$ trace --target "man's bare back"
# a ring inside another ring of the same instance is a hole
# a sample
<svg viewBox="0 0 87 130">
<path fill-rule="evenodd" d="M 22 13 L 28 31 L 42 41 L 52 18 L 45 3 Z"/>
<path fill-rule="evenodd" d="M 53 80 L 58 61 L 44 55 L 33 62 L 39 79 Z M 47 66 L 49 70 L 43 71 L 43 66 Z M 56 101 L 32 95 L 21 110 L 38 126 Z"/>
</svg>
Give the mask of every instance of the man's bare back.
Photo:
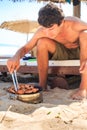
<svg viewBox="0 0 87 130">
<path fill-rule="evenodd" d="M 41 37 L 38 37 L 38 39 L 42 37 L 45 37 L 49 37 L 47 38 L 53 39 L 64 45 L 66 48 L 75 48 L 79 46 L 79 40 L 80 34 L 87 30 L 87 23 L 84 22 L 75 17 L 65 17 L 60 28 L 59 32 L 56 37 L 54 37 L 52 38 L 52 36 L 47 36 L 46 32 L 44 33 L 45 28 L 41 27 L 43 28 L 41 30 L 40 28 L 41 34 L 38 35 L 41 36 Z M 52 28 L 48 28 L 48 31 L 52 30 L 50 29 Z M 40 31 L 36 32 L 39 33 L 39 32 Z"/>
<path fill-rule="evenodd" d="M 59 35 L 55 38 L 54 39 L 65 45 L 65 44 L 69 44 L 70 42 L 70 44 L 78 42 L 79 37 L 81 33 L 84 33 L 82 32 L 87 30 L 87 23 L 84 22 L 75 17 L 65 17 L 63 21 L 63 24 L 61 28 L 60 33 L 57 34 Z"/>
</svg>

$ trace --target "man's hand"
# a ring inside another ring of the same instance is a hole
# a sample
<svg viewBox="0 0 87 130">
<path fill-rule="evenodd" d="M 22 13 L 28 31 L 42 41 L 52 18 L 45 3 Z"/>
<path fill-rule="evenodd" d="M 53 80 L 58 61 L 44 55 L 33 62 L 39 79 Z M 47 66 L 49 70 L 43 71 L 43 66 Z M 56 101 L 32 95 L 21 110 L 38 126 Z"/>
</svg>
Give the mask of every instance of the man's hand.
<svg viewBox="0 0 87 130">
<path fill-rule="evenodd" d="M 18 70 L 18 69 L 20 65 L 20 61 L 16 58 L 13 57 L 11 58 L 7 61 L 7 66 L 10 73 L 13 73 L 14 70 Z"/>
<path fill-rule="evenodd" d="M 82 73 L 86 73 L 87 75 L 87 60 L 86 60 L 84 61 L 83 61 L 81 65 L 79 70 L 81 74 Z"/>
</svg>

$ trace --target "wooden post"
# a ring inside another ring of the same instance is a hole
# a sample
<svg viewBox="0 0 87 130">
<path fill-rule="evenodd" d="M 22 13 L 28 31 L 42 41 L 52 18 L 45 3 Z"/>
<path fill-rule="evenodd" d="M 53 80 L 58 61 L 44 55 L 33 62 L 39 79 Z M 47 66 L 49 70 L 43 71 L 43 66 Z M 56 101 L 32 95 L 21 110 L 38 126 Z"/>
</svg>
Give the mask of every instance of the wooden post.
<svg viewBox="0 0 87 130">
<path fill-rule="evenodd" d="M 80 0 L 73 0 L 73 16 L 79 17 L 80 19 L 81 13 L 81 4 Z"/>
</svg>

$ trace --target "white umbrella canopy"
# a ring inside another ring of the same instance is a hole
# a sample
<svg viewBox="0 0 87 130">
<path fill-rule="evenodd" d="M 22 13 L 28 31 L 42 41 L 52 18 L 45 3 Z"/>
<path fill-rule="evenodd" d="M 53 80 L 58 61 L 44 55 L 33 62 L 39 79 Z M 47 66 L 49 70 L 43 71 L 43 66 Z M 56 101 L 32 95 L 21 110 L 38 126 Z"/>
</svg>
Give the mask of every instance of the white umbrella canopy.
<svg viewBox="0 0 87 130">
<path fill-rule="evenodd" d="M 16 20 L 14 21 L 9 21 L 3 22 L 0 26 L 1 29 L 5 29 L 10 30 L 16 32 L 24 33 L 27 34 L 26 43 L 28 40 L 28 34 L 30 33 L 34 33 L 37 29 L 39 26 L 38 22 L 30 20 Z M 31 51 L 31 53 L 32 53 L 32 52 Z"/>
<path fill-rule="evenodd" d="M 17 32 L 24 33 L 28 33 L 26 34 L 30 33 L 34 33 L 37 29 L 37 28 L 39 25 L 36 21 L 26 20 L 18 20 L 14 21 L 7 21 L 2 23 L 0 27 L 0 28 L 5 29 L 11 30 Z"/>
</svg>

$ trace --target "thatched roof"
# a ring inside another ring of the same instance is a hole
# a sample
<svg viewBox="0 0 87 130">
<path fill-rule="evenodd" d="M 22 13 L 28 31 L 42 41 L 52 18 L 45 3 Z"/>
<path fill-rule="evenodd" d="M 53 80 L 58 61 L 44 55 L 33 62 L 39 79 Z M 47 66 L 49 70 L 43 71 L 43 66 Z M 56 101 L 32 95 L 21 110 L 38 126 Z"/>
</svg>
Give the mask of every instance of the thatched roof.
<svg viewBox="0 0 87 130">
<path fill-rule="evenodd" d="M 40 2 L 43 1 L 47 1 L 45 2 L 49 1 L 59 3 L 64 3 L 70 1 L 82 1 L 87 2 L 87 0 L 36 0 Z"/>
<path fill-rule="evenodd" d="M 40 2 L 43 1 L 47 2 L 47 1 L 51 2 L 60 3 L 65 3 L 67 1 L 65 0 L 36 0 Z"/>
<path fill-rule="evenodd" d="M 9 1 L 17 2 L 21 2 L 28 1 L 29 2 L 36 1 L 40 2 L 43 1 L 47 2 L 48 1 L 50 2 L 51 1 L 51 2 L 62 3 L 68 2 L 69 3 L 72 1 L 72 2 L 76 1 L 74 2 L 81 1 L 87 2 L 87 0 L 8 0 Z M 0 0 L 1 1 L 3 2 L 5 0 Z"/>
<path fill-rule="evenodd" d="M 57 3 L 63 2 L 63 3 L 66 2 L 66 0 L 10 0 L 10 1 L 13 1 L 13 2 L 24 2 L 24 1 L 32 2 L 32 1 L 38 1 L 38 2 L 45 1 L 47 2 L 47 1 L 51 1 L 51 2 L 57 2 Z M 0 0 L 1 1 L 3 2 L 4 0 Z M 8 1 L 9 1 L 9 0 Z"/>
</svg>

